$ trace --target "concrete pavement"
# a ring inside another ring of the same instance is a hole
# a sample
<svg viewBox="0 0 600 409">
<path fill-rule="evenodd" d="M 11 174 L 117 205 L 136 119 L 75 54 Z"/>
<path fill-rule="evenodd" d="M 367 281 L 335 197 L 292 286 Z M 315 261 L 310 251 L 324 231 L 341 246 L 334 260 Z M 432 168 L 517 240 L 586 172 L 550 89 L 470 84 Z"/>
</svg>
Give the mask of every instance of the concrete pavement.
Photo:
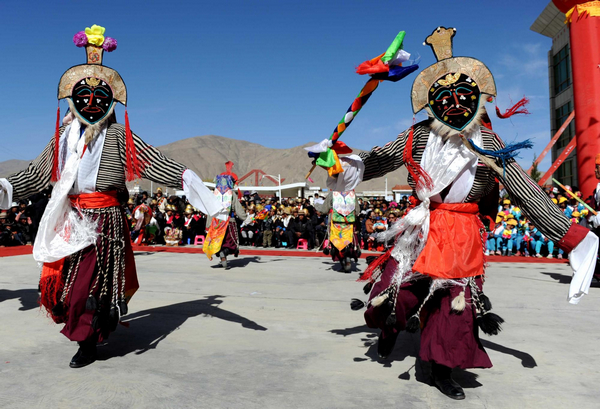
<svg viewBox="0 0 600 409">
<path fill-rule="evenodd" d="M 361 284 L 354 282 L 359 273 L 341 274 L 337 266 L 327 258 L 243 257 L 231 261 L 232 270 L 214 269 L 202 254 L 136 253 L 141 288 L 130 303 L 127 328 L 120 326 L 105 345 L 99 346 L 99 361 L 83 369 L 69 369 L 68 362 L 77 349 L 37 307 L 38 268 L 30 256 L 0 257 L 0 407 L 13 408 L 95 407 L 112 408 L 362 408 L 366 407 L 441 408 L 596 408 L 600 399 L 600 288 L 593 288 L 577 307 L 566 302 L 570 269 L 567 265 L 499 263 L 489 267 L 485 291 L 494 304 L 494 311 L 507 320 L 499 337 L 482 336 L 495 367 L 491 369 L 462 371 L 454 377 L 465 387 L 466 401 L 453 402 L 428 385 L 428 366 L 417 361 L 418 335 L 402 333 L 391 359 L 381 362 L 376 355 L 377 331 L 365 327 L 361 312 L 350 311 L 350 298 L 364 298 Z M 364 270 L 364 259 L 358 267 Z"/>
</svg>

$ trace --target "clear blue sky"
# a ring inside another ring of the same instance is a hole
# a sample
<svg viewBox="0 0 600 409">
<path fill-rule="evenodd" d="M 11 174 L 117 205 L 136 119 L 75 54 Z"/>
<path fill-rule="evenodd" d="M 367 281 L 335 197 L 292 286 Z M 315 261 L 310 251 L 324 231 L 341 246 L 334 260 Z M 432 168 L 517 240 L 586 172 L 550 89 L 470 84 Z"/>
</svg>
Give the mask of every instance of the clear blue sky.
<svg viewBox="0 0 600 409">
<path fill-rule="evenodd" d="M 421 55 L 421 69 L 435 62 L 429 47 L 421 45 L 436 26 L 457 27 L 453 54 L 477 57 L 489 66 L 496 79 L 500 106 L 503 110 L 526 94 L 531 100 L 530 115 L 506 120 L 494 119 L 494 128 L 506 142 L 532 137 L 538 154 L 550 139 L 547 64 L 547 53 L 552 41 L 528 29 L 549 1 L 541 0 L 491 2 L 478 0 L 313 1 L 255 0 L 233 1 L 111 1 L 73 1 L 0 2 L 0 73 L 3 95 L 0 104 L 0 160 L 35 158 L 52 135 L 55 121 L 57 84 L 63 72 L 71 66 L 85 62 L 85 53 L 71 42 L 73 34 L 95 23 L 106 27 L 105 35 L 118 39 L 118 50 L 104 55 L 104 63 L 120 72 L 128 88 L 128 108 L 132 129 L 148 142 L 158 146 L 184 138 L 210 134 L 251 141 L 273 148 L 287 148 L 327 138 L 366 80 L 353 72 L 358 64 L 383 52 L 400 29 L 406 31 L 405 50 Z M 347 144 L 364 150 L 391 140 L 412 122 L 409 93 L 415 73 L 398 83 L 383 83 L 342 138 Z M 524 152 L 521 164 L 529 165 L 534 152 Z M 123 122 L 123 107 L 116 111 L 119 122 Z M 547 158 L 541 168 L 550 166 Z"/>
</svg>

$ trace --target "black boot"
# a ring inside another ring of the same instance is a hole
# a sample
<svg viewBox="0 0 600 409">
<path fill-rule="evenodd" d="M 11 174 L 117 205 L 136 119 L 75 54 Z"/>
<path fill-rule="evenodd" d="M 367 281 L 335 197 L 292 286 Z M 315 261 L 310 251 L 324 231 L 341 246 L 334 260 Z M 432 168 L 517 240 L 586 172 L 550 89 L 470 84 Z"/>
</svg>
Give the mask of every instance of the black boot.
<svg viewBox="0 0 600 409">
<path fill-rule="evenodd" d="M 459 400 L 465 399 L 465 395 L 463 390 L 458 383 L 453 380 L 451 375 L 452 373 L 452 369 L 446 366 L 442 365 L 432 362 L 432 378 L 435 385 L 442 393 L 452 399 Z"/>
<path fill-rule="evenodd" d="M 377 347 L 377 351 L 380 358 L 385 359 L 390 355 L 393 350 L 399 333 L 391 330 L 382 330 L 379 336 Z"/>
<path fill-rule="evenodd" d="M 96 339 L 84 341 L 82 342 L 78 342 L 79 348 L 77 352 L 73 357 L 69 365 L 72 368 L 80 368 L 88 365 L 94 362 L 97 358 Z"/>
</svg>

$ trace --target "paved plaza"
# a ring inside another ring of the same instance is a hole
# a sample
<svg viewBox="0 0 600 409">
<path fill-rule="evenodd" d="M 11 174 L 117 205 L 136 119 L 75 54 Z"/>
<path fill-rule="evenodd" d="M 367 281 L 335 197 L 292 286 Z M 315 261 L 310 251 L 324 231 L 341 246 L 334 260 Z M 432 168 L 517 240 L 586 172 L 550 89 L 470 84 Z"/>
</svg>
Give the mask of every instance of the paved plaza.
<svg viewBox="0 0 600 409">
<path fill-rule="evenodd" d="M 29 255 L 0 258 L 0 407 L 13 408 L 356 408 L 597 408 L 600 404 L 600 288 L 593 288 L 577 307 L 565 302 L 571 270 L 566 264 L 494 263 L 488 270 L 486 290 L 494 305 L 494 311 L 507 320 L 499 336 L 482 338 L 494 364 L 493 369 L 461 371 L 454 376 L 465 388 L 467 400 L 455 403 L 428 385 L 428 365 L 416 360 L 419 334 L 402 333 L 389 360 L 378 360 L 376 350 L 377 331 L 365 327 L 361 312 L 350 311 L 350 298 L 364 298 L 357 271 L 349 275 L 340 273 L 338 266 L 326 258 L 240 256 L 229 271 L 211 268 L 212 263 L 200 254 L 135 253 L 141 287 L 130 304 L 130 312 L 108 342 L 98 347 L 99 361 L 85 368 L 69 369 L 68 362 L 77 349 L 37 307 L 38 267 Z M 364 260 L 360 260 L 359 269 L 364 270 Z"/>
</svg>

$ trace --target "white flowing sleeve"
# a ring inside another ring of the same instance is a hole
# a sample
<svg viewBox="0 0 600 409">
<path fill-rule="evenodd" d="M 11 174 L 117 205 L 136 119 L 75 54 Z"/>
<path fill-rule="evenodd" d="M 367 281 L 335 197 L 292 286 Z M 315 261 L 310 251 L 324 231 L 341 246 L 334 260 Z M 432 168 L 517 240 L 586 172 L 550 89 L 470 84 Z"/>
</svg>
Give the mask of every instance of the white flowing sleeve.
<svg viewBox="0 0 600 409">
<path fill-rule="evenodd" d="M 222 220 L 227 220 L 227 211 L 224 211 L 223 206 L 220 201 L 218 201 L 212 191 L 206 187 L 201 179 L 191 170 L 187 168 L 182 175 L 183 181 L 183 189 L 187 198 L 192 205 L 193 206 L 203 213 Z"/>
<path fill-rule="evenodd" d="M 0 209 L 9 209 L 12 202 L 13 196 L 13 188 L 9 181 L 4 178 L 0 178 Z"/>
<path fill-rule="evenodd" d="M 589 232 L 584 238 L 569 254 L 569 259 L 571 267 L 574 273 L 570 284 L 568 298 L 569 303 L 574 304 L 578 304 L 583 295 L 588 294 L 591 282 L 595 269 L 598 255 L 599 239 L 594 233 Z"/>
</svg>

